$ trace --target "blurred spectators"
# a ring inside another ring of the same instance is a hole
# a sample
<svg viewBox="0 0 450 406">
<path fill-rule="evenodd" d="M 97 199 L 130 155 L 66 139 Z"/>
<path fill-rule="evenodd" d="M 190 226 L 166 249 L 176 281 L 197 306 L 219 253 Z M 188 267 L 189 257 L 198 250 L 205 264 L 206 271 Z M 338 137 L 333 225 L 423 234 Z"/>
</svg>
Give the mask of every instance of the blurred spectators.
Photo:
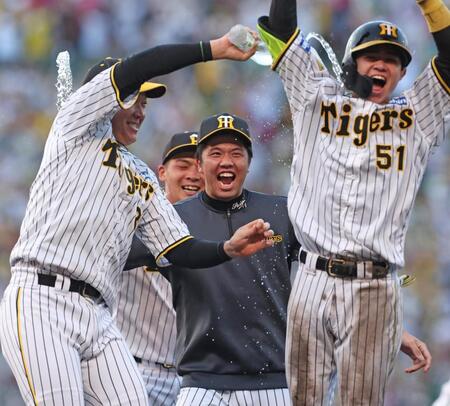
<svg viewBox="0 0 450 406">
<path fill-rule="evenodd" d="M 17 238 L 28 197 L 28 190 L 39 166 L 45 141 L 56 110 L 56 54 L 65 49 L 70 52 L 75 88 L 79 85 L 89 65 L 106 56 L 120 57 L 162 43 L 193 41 L 220 36 L 237 22 L 255 27 L 257 17 L 268 12 L 270 0 L 163 0 L 3 0 L 0 5 L 0 179 L 2 190 L 0 197 L 0 296 L 9 278 L 9 254 Z M 138 141 L 133 149 L 154 168 L 159 163 L 161 152 L 169 135 L 184 130 L 195 130 L 204 116 L 226 111 L 240 115 L 249 121 L 255 142 L 255 157 L 248 180 L 248 186 L 264 192 L 286 194 L 288 189 L 292 143 L 290 114 L 278 76 L 266 68 L 252 63 L 213 62 L 185 69 L 172 75 L 157 79 L 168 85 L 167 96 L 151 102 Z M 450 205 L 450 150 L 447 140 L 440 152 L 434 157 L 417 200 L 407 241 L 406 271 L 418 277 L 416 284 L 405 290 L 405 323 L 412 332 L 427 342 L 434 356 L 434 364 L 430 374 L 406 375 L 403 370 L 410 360 L 401 355 L 387 396 L 387 405 L 425 406 L 437 397 L 442 383 L 450 377 Z M 415 57 L 399 90 L 409 87 L 434 53 L 434 45 L 414 1 L 370 0 L 301 0 L 298 12 L 299 25 L 304 31 L 321 33 L 332 45 L 338 57 L 342 57 L 347 37 L 356 26 L 370 19 L 385 18 L 399 24 L 407 34 Z M 0 405 L 21 404 L 10 372 L 0 356 Z"/>
</svg>

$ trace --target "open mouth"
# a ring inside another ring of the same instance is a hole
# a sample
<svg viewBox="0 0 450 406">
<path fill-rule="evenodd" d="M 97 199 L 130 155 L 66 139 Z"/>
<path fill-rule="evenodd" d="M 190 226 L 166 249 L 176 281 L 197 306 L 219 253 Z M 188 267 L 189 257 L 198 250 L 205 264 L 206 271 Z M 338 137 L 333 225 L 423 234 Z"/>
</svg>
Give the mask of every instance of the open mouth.
<svg viewBox="0 0 450 406">
<path fill-rule="evenodd" d="M 381 76 L 376 75 L 372 77 L 371 78 L 373 82 L 373 85 L 379 87 L 379 88 L 383 88 L 384 87 L 386 83 L 386 79 L 385 78 Z"/>
<path fill-rule="evenodd" d="M 228 185 L 232 183 L 235 180 L 236 176 L 234 173 L 230 172 L 221 172 L 217 177 L 218 180 L 222 183 L 226 185 Z"/>
</svg>

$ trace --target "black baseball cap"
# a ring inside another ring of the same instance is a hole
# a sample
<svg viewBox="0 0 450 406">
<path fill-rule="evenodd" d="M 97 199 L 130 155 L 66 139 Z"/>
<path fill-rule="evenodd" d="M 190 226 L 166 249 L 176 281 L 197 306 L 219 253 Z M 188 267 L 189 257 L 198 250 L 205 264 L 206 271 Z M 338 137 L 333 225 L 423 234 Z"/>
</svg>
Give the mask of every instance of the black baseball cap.
<svg viewBox="0 0 450 406">
<path fill-rule="evenodd" d="M 214 137 L 214 138 L 219 135 L 232 135 L 236 140 L 241 142 L 247 149 L 250 155 L 252 155 L 252 141 L 247 122 L 243 119 L 235 115 L 227 113 L 221 113 L 208 117 L 201 122 L 198 144 L 205 144 Z"/>
<path fill-rule="evenodd" d="M 190 131 L 186 131 L 186 132 L 174 134 L 166 146 L 163 153 L 162 159 L 162 163 L 165 164 L 169 160 L 173 158 L 177 155 L 184 152 L 191 152 L 195 154 L 197 148 L 197 144 L 198 136 L 197 132 Z"/>
<path fill-rule="evenodd" d="M 83 85 L 87 83 L 91 80 L 98 74 L 103 71 L 121 61 L 121 59 L 115 58 L 107 57 L 91 67 L 88 71 L 82 83 Z M 166 91 L 166 86 L 162 84 L 150 82 L 144 82 L 141 86 L 139 90 L 140 93 L 145 93 L 148 98 L 158 98 L 164 95 Z"/>
</svg>

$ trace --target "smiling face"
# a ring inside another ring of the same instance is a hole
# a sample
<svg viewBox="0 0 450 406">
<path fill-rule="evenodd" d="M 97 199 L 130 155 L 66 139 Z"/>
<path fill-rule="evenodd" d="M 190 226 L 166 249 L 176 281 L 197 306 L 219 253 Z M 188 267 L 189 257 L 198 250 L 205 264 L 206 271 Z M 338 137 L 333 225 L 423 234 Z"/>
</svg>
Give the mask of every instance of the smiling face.
<svg viewBox="0 0 450 406">
<path fill-rule="evenodd" d="M 204 189 L 204 182 L 203 177 L 198 170 L 197 161 L 194 156 L 194 152 L 187 152 L 176 155 L 165 163 L 166 164 L 158 166 L 158 173 L 160 181 L 165 183 L 164 187 L 167 197 L 171 204 L 194 195 L 199 191 Z"/>
<path fill-rule="evenodd" d="M 120 109 L 114 116 L 112 120 L 112 131 L 117 141 L 123 145 L 127 146 L 135 142 L 137 138 L 137 133 L 145 118 L 145 109 L 147 105 L 147 97 L 143 94 L 139 94 L 138 98 L 134 105 L 128 109 Z"/>
<path fill-rule="evenodd" d="M 386 104 L 390 99 L 392 94 L 401 78 L 405 75 L 406 69 L 402 67 L 401 59 L 395 49 L 390 46 L 382 45 L 378 45 L 370 48 L 359 54 L 356 58 L 357 70 L 359 74 L 372 78 L 373 82 L 372 92 L 368 99 L 373 102 L 380 104 Z"/>
<path fill-rule="evenodd" d="M 202 152 L 199 162 L 200 173 L 203 173 L 205 180 L 205 191 L 212 198 L 226 201 L 231 200 L 239 196 L 242 192 L 244 182 L 248 172 L 250 161 L 247 149 L 239 142 L 235 141 L 231 138 L 223 137 L 218 137 L 216 140 L 210 141 Z"/>
</svg>

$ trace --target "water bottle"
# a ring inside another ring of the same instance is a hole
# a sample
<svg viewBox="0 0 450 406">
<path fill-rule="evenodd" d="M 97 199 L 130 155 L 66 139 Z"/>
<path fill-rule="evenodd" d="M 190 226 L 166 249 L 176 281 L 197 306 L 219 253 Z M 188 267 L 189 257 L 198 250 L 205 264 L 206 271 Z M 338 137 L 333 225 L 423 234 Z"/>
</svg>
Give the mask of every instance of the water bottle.
<svg viewBox="0 0 450 406">
<path fill-rule="evenodd" d="M 233 44 L 244 52 L 246 52 L 251 49 L 254 45 L 256 40 L 255 39 L 245 26 L 239 24 L 232 27 L 229 33 L 230 40 Z M 272 65 L 272 58 L 264 43 L 260 41 L 258 44 L 256 52 L 251 58 L 254 62 L 260 65 Z"/>
<path fill-rule="evenodd" d="M 242 24 L 237 24 L 230 29 L 229 34 L 229 38 L 232 44 L 244 52 L 249 51 L 253 47 L 255 43 L 255 39 L 245 26 L 241 25 Z"/>
</svg>

